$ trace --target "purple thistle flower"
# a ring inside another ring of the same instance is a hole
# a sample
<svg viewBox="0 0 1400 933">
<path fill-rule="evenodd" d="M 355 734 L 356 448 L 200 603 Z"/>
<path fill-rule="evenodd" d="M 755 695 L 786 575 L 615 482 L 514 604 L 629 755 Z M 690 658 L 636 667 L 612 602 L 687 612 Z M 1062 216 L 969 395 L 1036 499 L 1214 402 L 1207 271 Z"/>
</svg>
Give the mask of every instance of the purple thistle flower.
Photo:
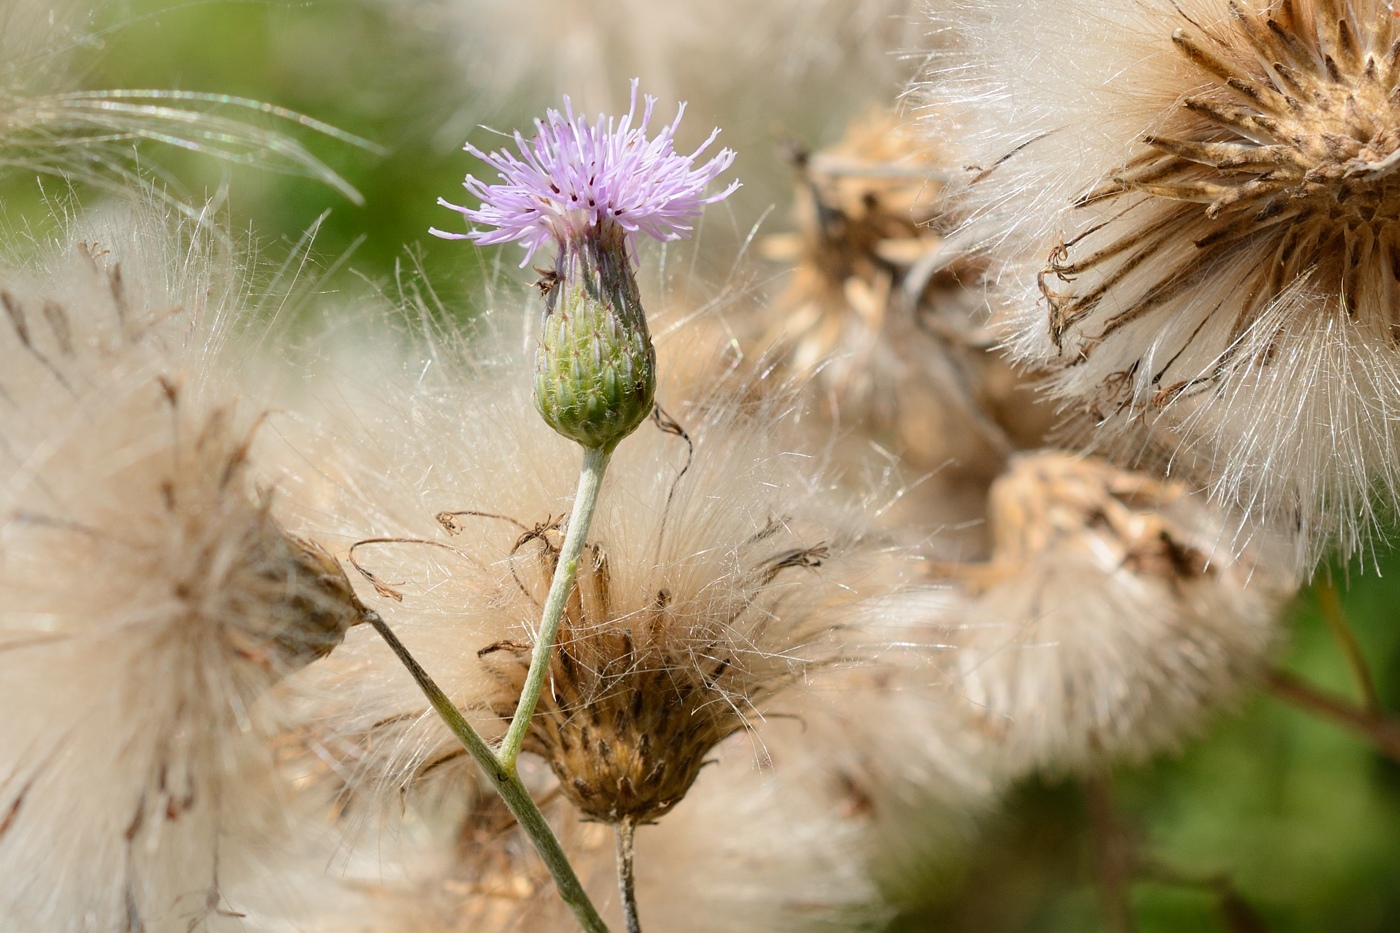
<svg viewBox="0 0 1400 933">
<path fill-rule="evenodd" d="M 486 153 L 469 143 L 463 148 L 497 169 L 502 184 L 488 185 L 469 174 L 463 186 L 482 201 L 480 210 L 459 206 L 440 198 L 438 202 L 486 229 L 457 234 L 431 228 L 430 233 L 446 239 L 469 239 L 484 245 L 520 240 L 527 251 L 522 267 L 528 263 L 539 247 L 552 239 L 558 242 L 615 224 L 628 234 L 640 232 L 663 242 L 689 236 L 691 223 L 705 205 L 722 200 L 740 186 L 737 180 L 717 194 L 705 195 L 706 186 L 731 165 L 735 154 L 727 147 L 697 169 L 694 162 L 717 138 L 718 128 L 689 156 L 674 152 L 674 135 L 686 107 L 682 102 L 674 121 L 651 140 L 645 135 L 657 100 L 647 95 L 641 122 L 633 129 L 639 81 L 632 79 L 630 111 L 620 119 L 600 115 L 592 125 L 585 116 L 574 114 L 569 97 L 564 97 L 564 113 L 549 109 L 545 120 L 536 120 L 537 134 L 529 143 L 517 130 L 515 138 L 520 157 L 506 150 Z"/>
</svg>

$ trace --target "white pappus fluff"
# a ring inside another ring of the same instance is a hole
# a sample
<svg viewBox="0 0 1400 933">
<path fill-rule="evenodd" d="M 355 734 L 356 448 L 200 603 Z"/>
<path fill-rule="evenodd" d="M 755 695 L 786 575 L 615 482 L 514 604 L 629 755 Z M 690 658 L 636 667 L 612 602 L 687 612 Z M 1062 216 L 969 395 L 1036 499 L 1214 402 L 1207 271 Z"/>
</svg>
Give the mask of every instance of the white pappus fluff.
<svg viewBox="0 0 1400 933">
<path fill-rule="evenodd" d="M 331 649 L 358 615 L 353 593 L 329 554 L 286 534 L 270 515 L 267 497 L 252 487 L 246 463 L 259 415 L 238 377 L 233 319 L 247 307 L 246 284 L 205 223 L 180 232 L 157 210 L 123 209 L 72 227 L 32 262 L 0 264 L 0 584 L 6 593 L 0 624 L 0 927 L 67 933 L 198 931 L 224 908 L 219 885 L 242 861 L 224 840 L 260 838 L 273 822 L 277 804 L 256 701 L 278 677 Z"/>
<path fill-rule="evenodd" d="M 809 774 L 790 768 L 784 774 L 754 766 L 748 742 L 740 737 L 717 750 L 717 764 L 704 772 L 683 806 L 637 833 L 638 898 L 646 925 L 660 930 L 729 933 L 809 933 L 869 928 L 888 915 L 862 863 L 871 846 L 866 826 Z M 239 917 L 228 929 L 256 933 L 576 933 L 579 923 L 560 899 L 542 863 L 494 791 L 459 782 L 452 806 L 410 810 L 391 833 L 363 833 L 333 853 L 308 854 L 275 867 L 278 877 L 232 895 Z M 521 769 L 595 905 L 613 929 L 624 928 L 617 899 L 612 828 L 584 820 L 541 776 L 541 763 L 526 758 Z M 282 896 L 272 911 L 255 908 L 265 892 L 285 885 L 290 878 L 304 897 L 293 911 Z"/>
<path fill-rule="evenodd" d="M 848 94 L 854 87 L 883 97 L 897 90 L 910 68 L 901 64 L 897 53 L 914 45 L 916 4 L 903 0 L 780 0 L 700 2 L 693 0 L 659 6 L 633 0 L 611 3 L 590 0 L 580 3 L 552 2 L 528 10 L 503 0 L 384 0 L 394 6 L 414 10 L 420 22 L 450 29 L 460 36 L 467 79 L 475 86 L 516 94 L 528 87 L 550 99 L 567 92 L 587 110 L 625 105 L 626 80 L 639 76 L 647 87 L 663 97 L 702 95 L 696 106 L 722 106 L 737 114 L 755 115 L 782 100 L 792 105 L 799 94 L 811 95 L 817 81 L 826 89 Z M 720 91 L 753 86 L 763 81 L 768 92 L 725 101 Z M 713 63 L 722 57 L 727 67 L 717 70 Z"/>
</svg>

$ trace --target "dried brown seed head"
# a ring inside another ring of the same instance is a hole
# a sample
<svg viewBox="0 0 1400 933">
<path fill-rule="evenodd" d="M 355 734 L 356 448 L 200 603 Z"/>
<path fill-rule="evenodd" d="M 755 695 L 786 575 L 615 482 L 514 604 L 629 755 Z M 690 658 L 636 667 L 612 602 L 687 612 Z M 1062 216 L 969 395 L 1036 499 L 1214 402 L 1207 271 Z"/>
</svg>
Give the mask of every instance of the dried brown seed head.
<svg viewBox="0 0 1400 933">
<path fill-rule="evenodd" d="M 1085 194 L 1080 203 L 1122 216 L 1052 252 L 1041 283 L 1051 308 L 1050 337 L 1075 351 L 1087 353 L 1120 329 L 1204 284 L 1239 259 L 1248 267 L 1220 311 L 1232 318 L 1225 336 L 1233 343 L 1258 320 L 1264 308 L 1300 281 L 1332 299 L 1361 326 L 1385 334 L 1400 326 L 1395 300 L 1400 273 L 1400 32 L 1386 5 L 1376 0 L 1301 0 L 1263 4 L 1231 1 L 1224 21 L 1204 25 L 1183 12 L 1170 41 L 1187 65 L 1181 101 L 1142 142 L 1142 147 L 1109 182 Z M 1159 405 L 1213 382 L 1219 372 L 1202 372 L 1191 378 L 1156 382 Z"/>
<path fill-rule="evenodd" d="M 751 542 L 745 561 L 719 593 L 678 601 L 663 587 L 647 607 L 631 606 L 614 594 L 607 553 L 598 545 L 588 545 L 562 624 L 547 683 L 523 747 L 550 762 L 563 792 L 587 817 L 612 824 L 625 819 L 646 823 L 662 816 L 684 797 L 715 745 L 746 726 L 755 706 L 811 666 L 798 658 L 805 645 L 793 641 L 789 657 L 769 657 L 759 646 L 736 639 L 735 632 L 751 625 L 775 625 L 773 584 L 787 571 L 820 566 L 826 547 L 766 552 Z M 542 596 L 557 561 L 561 535 L 556 527 L 528 534 L 529 541 L 517 549 L 516 575 L 525 590 Z M 531 655 L 529 645 L 513 641 L 492 644 L 479 653 L 512 698 L 519 695 Z M 514 712 L 513 702 L 496 710 L 504 719 Z"/>
<path fill-rule="evenodd" d="M 251 445 L 258 432 L 253 383 L 241 378 L 247 355 L 231 353 L 233 318 L 254 310 L 239 270 L 209 227 L 172 228 L 167 218 L 146 207 L 92 218 L 27 262 L 0 262 L 0 374 L 0 586 L 6 594 L 0 626 L 0 771 L 15 778 L 0 785 L 0 907 L 8 926 L 26 929 L 184 929 L 218 910 L 242 841 L 266 838 L 284 796 L 276 792 L 264 742 L 285 707 L 269 686 L 333 647 L 363 611 L 327 554 L 286 534 L 251 480 Z"/>
<path fill-rule="evenodd" d="M 1002 0 L 950 13 L 968 50 L 959 68 L 944 75 L 989 148 L 976 156 L 986 167 L 965 193 L 1000 231 L 1003 263 L 996 277 L 1006 344 L 1022 360 L 1048 370 L 1050 389 L 1085 424 L 1063 439 L 1134 465 L 1163 466 L 1246 518 L 1239 542 L 1265 534 L 1291 539 L 1294 569 L 1310 571 L 1330 546 L 1352 555 L 1365 548 L 1379 523 L 1398 507 L 1400 422 L 1391 417 L 1400 384 L 1397 302 L 1400 279 L 1400 20 L 1383 0 L 1153 0 L 1042 5 L 1032 12 Z"/>
<path fill-rule="evenodd" d="M 1107 569 L 1118 566 L 1164 579 L 1189 579 L 1211 574 L 1210 555 L 1214 542 L 1202 540 L 1198 530 L 1171 520 L 1163 510 L 1188 498 L 1186 486 L 1115 468 L 1100 460 L 1053 452 L 1019 456 L 1008 471 L 990 487 L 988 509 L 993 542 L 992 564 L 1014 574 L 1043 553 L 1079 551 Z"/>
</svg>

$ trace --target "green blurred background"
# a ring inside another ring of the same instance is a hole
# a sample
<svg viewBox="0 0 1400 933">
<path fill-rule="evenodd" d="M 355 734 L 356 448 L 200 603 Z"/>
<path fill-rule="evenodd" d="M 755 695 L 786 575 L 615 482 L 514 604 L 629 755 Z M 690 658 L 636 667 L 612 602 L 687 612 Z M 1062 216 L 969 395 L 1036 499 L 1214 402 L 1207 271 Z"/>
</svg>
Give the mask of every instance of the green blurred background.
<svg viewBox="0 0 1400 933">
<path fill-rule="evenodd" d="M 337 2 L 295 4 L 212 2 L 174 5 L 139 2 L 113 6 L 105 21 L 116 25 L 77 54 L 75 83 L 81 87 L 166 88 L 246 96 L 292 108 L 371 140 L 384 150 L 371 152 L 300 130 L 297 136 L 364 195 L 364 205 L 353 205 L 325 186 L 241 167 L 230 169 L 196 154 L 152 145 L 148 158 L 171 169 L 195 201 L 227 183 L 231 221 L 269 258 L 285 255 L 324 211 L 331 211 L 312 248 L 321 267 L 334 270 L 315 283 L 321 291 L 389 290 L 403 269 L 420 267 L 449 306 L 468 316 L 478 304 L 483 277 L 515 276 L 519 253 L 510 247 L 487 252 L 427 236 L 428 226 L 460 224 L 460 217 L 434 205 L 437 197 L 459 198 L 461 178 L 474 164 L 459 148 L 465 135 L 490 146 L 478 122 L 510 129 L 550 102 L 536 88 L 512 97 L 473 89 L 460 72 L 460 39 L 406 14 L 407 5 Z M 1177 759 L 1115 774 L 1108 781 L 1121 828 L 1141 862 L 1152 865 L 1130 887 L 1133 922 L 1143 933 L 1381 933 L 1400 930 L 1400 766 L 1338 728 L 1260 695 Z M 999 814 L 981 821 L 975 841 L 963 850 L 938 851 L 889 871 L 889 890 L 906 908 L 891 930 L 965 933 L 1067 933 L 1128 928 L 1104 921 L 1085 788 L 1072 781 L 1020 787 Z M 861 102 L 817 95 L 809 122 L 726 126 L 724 142 L 739 149 L 746 190 L 708 223 L 721 227 L 707 244 L 722 267 L 755 224 L 772 233 L 789 226 L 780 138 L 790 133 L 816 145 L 830 141 Z M 1336 568 L 1336 579 L 1347 582 L 1344 603 L 1375 674 L 1383 707 L 1400 709 L 1400 627 L 1392 617 L 1398 561 L 1384 556 L 1378 569 Z M 1292 610 L 1292 642 L 1281 663 L 1309 681 L 1346 698 L 1356 696 L 1347 666 L 1307 592 Z M 7 217 L 24 216 L 38 205 L 34 179 L 19 177 L 0 185 Z M 720 115 L 699 113 L 690 118 L 702 134 Z M 1250 908 L 1221 910 L 1235 896 Z"/>
</svg>

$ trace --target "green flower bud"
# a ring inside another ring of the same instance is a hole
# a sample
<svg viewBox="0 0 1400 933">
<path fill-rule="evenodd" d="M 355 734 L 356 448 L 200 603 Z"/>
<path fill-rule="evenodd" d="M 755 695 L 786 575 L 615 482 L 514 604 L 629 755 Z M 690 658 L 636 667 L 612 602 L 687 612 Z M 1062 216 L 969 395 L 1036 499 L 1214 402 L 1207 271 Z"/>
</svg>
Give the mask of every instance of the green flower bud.
<svg viewBox="0 0 1400 933">
<path fill-rule="evenodd" d="M 553 276 L 547 281 L 541 342 L 536 358 L 534 403 L 543 417 L 555 430 L 585 447 L 610 450 L 652 414 L 655 391 L 655 354 L 627 248 L 624 229 L 606 222 L 562 239 Z"/>
</svg>

